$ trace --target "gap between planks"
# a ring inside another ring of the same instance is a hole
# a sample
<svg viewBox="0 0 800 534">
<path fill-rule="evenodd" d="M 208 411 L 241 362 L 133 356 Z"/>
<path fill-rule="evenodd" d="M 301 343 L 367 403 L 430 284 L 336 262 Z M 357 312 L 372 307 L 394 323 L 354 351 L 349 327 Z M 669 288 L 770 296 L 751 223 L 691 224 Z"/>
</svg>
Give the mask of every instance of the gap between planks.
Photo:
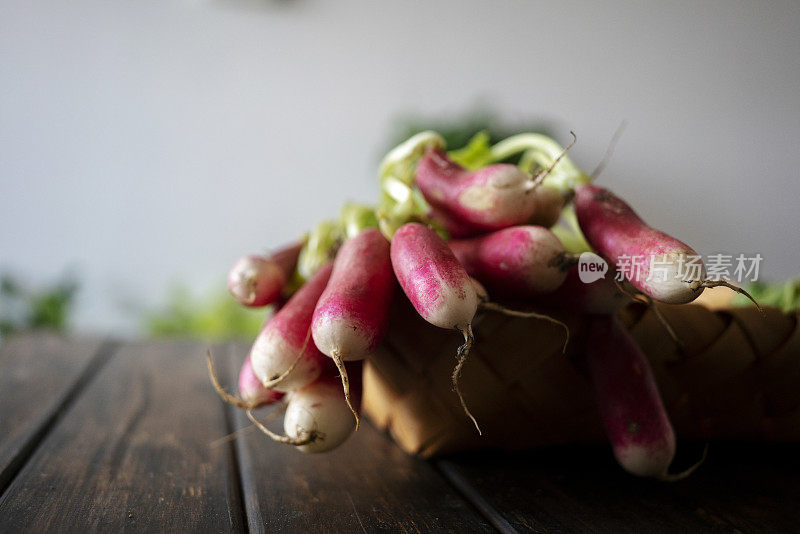
<svg viewBox="0 0 800 534">
<path fill-rule="evenodd" d="M 503 516 L 498 510 L 493 507 L 487 499 L 473 486 L 469 482 L 459 471 L 456 465 L 448 460 L 436 460 L 431 463 L 439 474 L 496 529 L 503 534 L 517 534 L 518 532 Z"/>
<path fill-rule="evenodd" d="M 108 339 L 103 341 L 82 371 L 49 415 L 45 417 L 21 448 L 19 452 L 9 463 L 7 467 L 0 475 L 0 498 L 4 495 L 16 477 L 44 440 L 58 419 L 69 410 L 81 394 L 118 350 L 121 344 L 118 340 Z"/>
<path fill-rule="evenodd" d="M 249 517 L 245 500 L 245 494 L 242 476 L 242 465 L 237 444 L 239 435 L 223 444 L 228 450 L 231 466 L 232 478 L 231 483 L 235 492 L 234 500 L 238 502 L 242 523 L 243 532 L 247 533 L 251 532 L 249 521 Z M 220 365 L 223 380 L 228 384 L 234 384 L 238 382 L 234 377 L 239 378 L 236 374 L 238 361 L 235 356 L 235 343 L 230 343 L 225 346 L 224 355 L 228 361 L 228 365 Z M 225 429 L 226 433 L 230 435 L 237 431 L 234 424 L 236 407 L 219 399 L 224 411 Z"/>
</svg>

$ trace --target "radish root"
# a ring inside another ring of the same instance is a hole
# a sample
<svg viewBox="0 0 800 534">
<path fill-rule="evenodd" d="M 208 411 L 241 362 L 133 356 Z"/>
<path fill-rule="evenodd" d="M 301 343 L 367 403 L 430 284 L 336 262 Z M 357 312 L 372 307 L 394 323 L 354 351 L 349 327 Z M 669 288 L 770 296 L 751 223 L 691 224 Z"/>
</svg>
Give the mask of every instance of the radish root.
<svg viewBox="0 0 800 534">
<path fill-rule="evenodd" d="M 474 425 L 480 436 L 482 432 L 477 421 L 470 411 L 467 406 L 459 385 L 459 380 L 461 373 L 463 367 L 474 343 L 474 335 L 470 324 L 464 329 L 459 329 L 463 334 L 465 341 L 457 350 L 457 363 L 453 371 L 452 378 L 453 387 L 459 399 L 462 408 Z"/>
<path fill-rule="evenodd" d="M 617 128 L 610 141 L 605 153 L 598 164 L 589 176 L 593 182 L 604 170 L 611 158 L 618 142 L 627 126 L 627 120 L 623 120 Z"/>
<path fill-rule="evenodd" d="M 706 444 L 700 460 L 682 472 L 674 474 L 665 473 L 657 478 L 662 481 L 669 482 L 674 482 L 682 480 L 686 478 L 696 471 L 705 461 L 707 457 L 709 448 L 709 444 Z"/>
<path fill-rule="evenodd" d="M 295 446 L 300 446 L 308 444 L 320 439 L 324 438 L 324 435 L 312 430 L 312 431 L 303 430 L 298 437 L 294 438 L 273 432 L 256 419 L 251 410 L 247 410 L 247 417 L 253 422 L 256 427 L 273 440 L 277 442 Z"/>
<path fill-rule="evenodd" d="M 280 375 L 263 383 L 265 388 L 271 388 L 283 381 L 295 368 L 301 360 L 306 349 L 311 336 L 311 327 L 309 327 L 303 344 L 296 358 L 290 366 Z"/>
<path fill-rule="evenodd" d="M 548 266 L 553 266 L 558 267 L 560 271 L 565 272 L 579 263 L 580 259 L 580 255 L 568 252 L 559 252 L 548 264 Z"/>
<path fill-rule="evenodd" d="M 485 301 L 480 304 L 480 307 L 489 310 L 504 314 L 510 316 L 522 318 L 532 318 L 545 320 L 560 326 L 565 330 L 565 338 L 561 353 L 565 353 L 570 339 L 570 330 L 567 324 L 548 315 L 530 311 L 522 311 L 510 309 L 496 303 Z"/>
<path fill-rule="evenodd" d="M 535 176 L 533 178 L 528 188 L 528 192 L 534 190 L 541 185 L 545 178 L 551 173 L 554 168 L 562 159 L 571 148 L 575 144 L 577 140 L 576 134 L 572 131 L 569 131 L 573 139 L 571 143 L 558 155 L 548 168 L 541 171 Z"/>
<path fill-rule="evenodd" d="M 208 447 L 215 448 L 220 445 L 233 440 L 246 433 L 256 429 L 256 426 L 250 425 L 251 426 L 244 427 L 226 435 L 210 443 Z M 280 403 L 282 404 L 269 413 L 264 421 L 265 425 L 275 420 L 280 415 L 285 412 L 288 405 L 285 403 Z"/>
<path fill-rule="evenodd" d="M 726 287 L 738 293 L 743 295 L 752 301 L 762 315 L 765 315 L 765 313 L 756 300 L 745 290 L 725 280 L 720 280 L 716 281 L 706 280 L 699 286 L 705 288 Z"/>
<path fill-rule="evenodd" d="M 210 350 L 207 350 L 206 357 L 209 374 L 212 384 L 219 395 L 223 400 L 237 407 L 247 410 L 255 408 L 255 403 L 249 403 L 237 396 L 227 393 L 220 383 L 216 375 L 211 355 Z"/>
<path fill-rule="evenodd" d="M 350 391 L 349 377 L 340 353 L 334 350 L 331 356 L 340 374 L 345 400 L 348 407 L 355 417 L 356 425 L 355 430 L 358 430 L 360 422 L 360 418 L 358 413 L 353 406 L 351 402 Z"/>
<path fill-rule="evenodd" d="M 646 305 L 654 314 L 656 318 L 664 328 L 676 345 L 680 353 L 686 353 L 686 347 L 673 328 L 656 305 L 651 297 L 642 293 L 634 292 L 627 290 L 620 281 L 615 278 L 614 281 L 620 291 L 634 300 Z"/>
</svg>

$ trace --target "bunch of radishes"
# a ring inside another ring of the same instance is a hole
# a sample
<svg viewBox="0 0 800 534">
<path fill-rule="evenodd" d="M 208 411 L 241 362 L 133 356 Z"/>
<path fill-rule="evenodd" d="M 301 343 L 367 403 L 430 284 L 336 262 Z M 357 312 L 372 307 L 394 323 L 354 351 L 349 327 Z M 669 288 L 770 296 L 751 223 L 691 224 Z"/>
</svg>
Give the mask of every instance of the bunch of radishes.
<svg viewBox="0 0 800 534">
<path fill-rule="evenodd" d="M 454 388 L 468 417 L 472 418 L 458 386 L 458 377 L 473 342 L 472 321 L 481 308 L 526 315 L 506 305 L 513 302 L 550 309 L 560 308 L 590 316 L 585 360 L 602 419 L 620 465 L 633 474 L 669 479 L 668 470 L 675 452 L 675 437 L 647 361 L 614 314 L 634 296 L 675 304 L 689 303 L 706 288 L 721 284 L 707 281 L 702 263 L 690 276 L 677 276 L 680 264 L 698 256 L 688 245 L 646 225 L 625 202 L 597 185 L 565 156 L 566 150 L 547 136 L 532 134 L 517 135 L 493 146 L 480 134 L 464 149 L 447 153 L 443 139 L 434 132 L 423 132 L 393 149 L 380 166 L 381 196 L 377 207 L 347 205 L 339 221 L 323 221 L 303 240 L 268 257 L 246 256 L 235 264 L 227 280 L 230 292 L 243 306 L 274 306 L 278 310 L 261 330 L 240 372 L 238 397 L 228 396 L 211 375 L 219 392 L 229 401 L 247 410 L 252 420 L 269 436 L 307 452 L 322 452 L 338 446 L 357 428 L 361 391 L 359 362 L 376 350 L 386 330 L 396 280 L 418 313 L 431 324 L 460 332 L 464 338 L 453 374 Z M 614 272 L 592 283 L 583 283 L 578 275 L 577 254 L 592 250 L 614 266 L 624 257 L 656 257 L 669 276 L 649 278 L 646 264 L 638 277 L 628 276 L 627 289 L 614 281 Z M 278 402 L 285 402 L 284 435 L 274 434 L 255 419 L 250 409 Z"/>
</svg>

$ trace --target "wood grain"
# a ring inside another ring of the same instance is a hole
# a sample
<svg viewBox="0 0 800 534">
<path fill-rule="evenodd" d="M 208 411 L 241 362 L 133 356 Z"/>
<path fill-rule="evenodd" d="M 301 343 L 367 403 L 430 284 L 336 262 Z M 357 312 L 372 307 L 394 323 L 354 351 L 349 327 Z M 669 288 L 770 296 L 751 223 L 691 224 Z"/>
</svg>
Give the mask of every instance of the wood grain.
<svg viewBox="0 0 800 534">
<path fill-rule="evenodd" d="M 64 410 L 107 358 L 112 348 L 98 339 L 69 338 L 50 333 L 39 333 L 14 336 L 0 344 L 0 492 L 5 489 L 10 481 L 38 444 L 56 416 Z"/>
<path fill-rule="evenodd" d="M 0 497 L 0 532 L 86 531 L 205 532 L 283 531 L 314 532 L 539 532 L 792 532 L 800 522 L 800 462 L 795 445 L 713 442 L 707 462 L 687 480 L 671 484 L 635 478 L 620 470 L 607 446 L 560 446 L 519 453 L 489 451 L 451 456 L 432 462 L 410 457 L 367 422 L 341 448 L 324 455 L 305 455 L 248 429 L 236 439 L 210 448 L 210 443 L 238 428 L 251 426 L 241 411 L 220 402 L 207 381 L 202 344 L 193 342 L 124 344 L 117 350 L 100 342 L 40 336 L 13 340 L 0 349 L 2 395 L 11 396 L 0 408 L 5 432 L 0 443 L 31 443 L 30 428 L 40 425 L 16 475 Z M 222 382 L 232 385 L 247 346 L 238 344 L 215 350 Z M 676 471 L 698 458 L 703 444 L 681 441 Z M 60 394 L 48 396 L 29 384 L 38 379 Z M 777 370 L 783 363 L 782 349 L 767 346 Z M 42 362 L 52 363 L 42 375 Z M 398 402 L 390 393 L 386 403 Z"/>
<path fill-rule="evenodd" d="M 124 345 L 68 411 L 61 417 L 0 500 L 0 532 L 43 531 L 106 531 L 133 530 L 149 532 L 200 531 L 240 531 L 244 529 L 243 508 L 231 443 L 211 449 L 210 442 L 226 434 L 228 429 L 224 408 L 208 383 L 204 361 L 204 345 L 187 343 L 153 343 Z"/>
<path fill-rule="evenodd" d="M 608 448 L 596 446 L 563 446 L 543 449 L 530 453 L 462 455 L 438 461 L 437 466 L 455 484 L 479 496 L 489 517 L 494 516 L 517 531 L 626 533 L 651 532 L 783 532 L 795 530 L 800 521 L 800 510 L 794 505 L 800 498 L 800 466 L 794 446 L 723 443 L 713 443 L 707 462 L 688 479 L 673 484 L 632 477 L 620 469 Z M 686 466 L 700 453 L 701 444 L 684 444 L 679 459 Z"/>
<path fill-rule="evenodd" d="M 249 528 L 253 532 L 375 532 L 493 532 L 492 527 L 426 462 L 406 455 L 384 435 L 362 419 L 362 426 L 344 445 L 329 453 L 317 455 L 306 455 L 290 447 L 272 442 L 265 436 L 249 430 L 237 442 Z M 236 410 L 236 425 L 240 428 L 249 426 L 250 422 L 240 410 Z M 281 420 L 269 426 L 276 431 L 282 431 Z M 246 347 L 233 348 L 237 354 L 245 355 Z"/>
</svg>

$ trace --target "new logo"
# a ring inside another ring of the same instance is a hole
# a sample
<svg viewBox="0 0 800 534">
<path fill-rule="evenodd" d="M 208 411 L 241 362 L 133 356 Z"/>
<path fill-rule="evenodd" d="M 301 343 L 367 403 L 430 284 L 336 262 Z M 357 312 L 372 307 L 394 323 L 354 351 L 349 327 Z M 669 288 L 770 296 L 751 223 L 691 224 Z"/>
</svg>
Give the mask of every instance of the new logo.
<svg viewBox="0 0 800 534">
<path fill-rule="evenodd" d="M 584 252 L 579 255 L 578 269 L 579 279 L 584 283 L 591 283 L 605 277 L 608 270 L 608 264 L 603 258 L 596 254 L 591 252 Z"/>
</svg>

